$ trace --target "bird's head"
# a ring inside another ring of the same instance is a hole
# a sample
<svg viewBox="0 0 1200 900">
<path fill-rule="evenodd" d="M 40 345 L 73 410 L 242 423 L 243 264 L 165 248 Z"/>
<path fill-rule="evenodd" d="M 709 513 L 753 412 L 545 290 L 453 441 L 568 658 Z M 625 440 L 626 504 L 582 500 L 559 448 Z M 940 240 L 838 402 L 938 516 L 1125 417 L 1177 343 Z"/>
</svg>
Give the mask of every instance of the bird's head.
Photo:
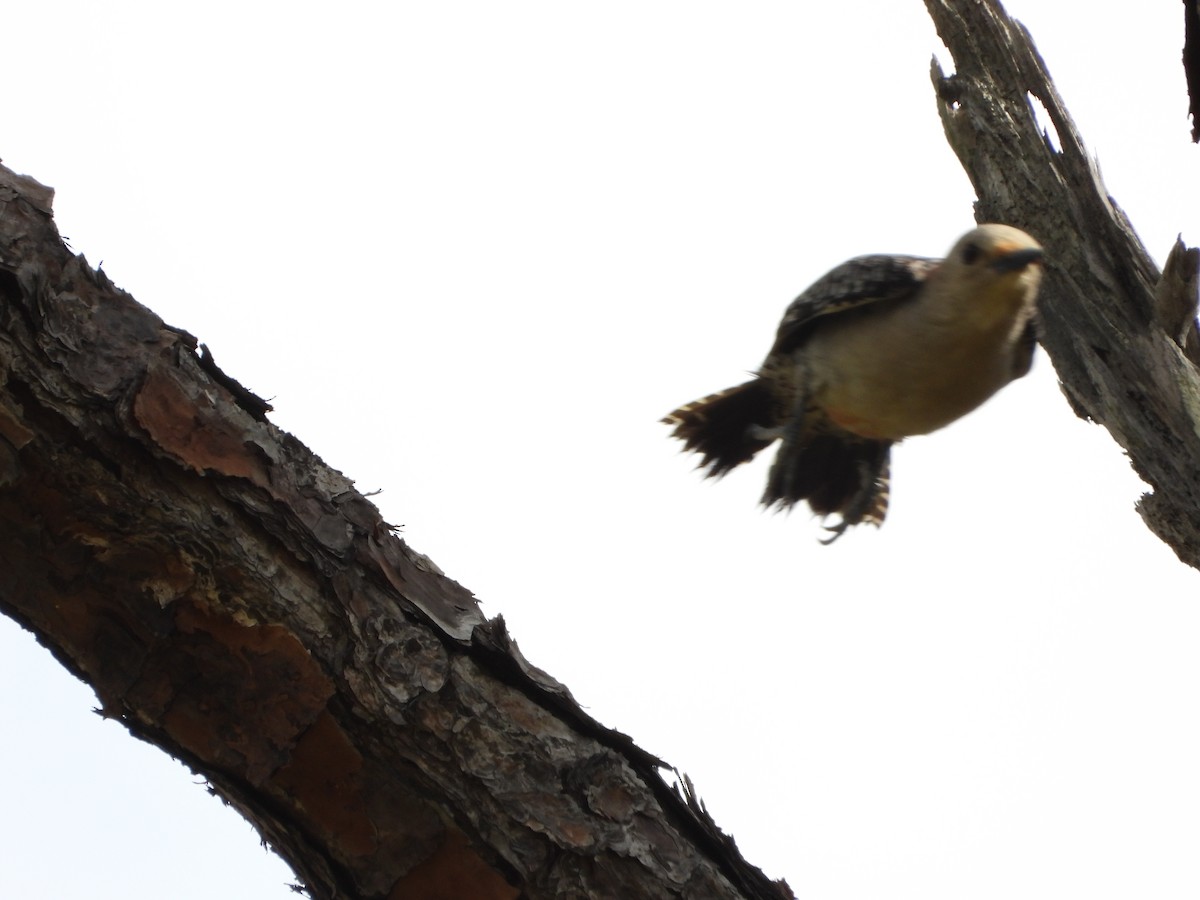
<svg viewBox="0 0 1200 900">
<path fill-rule="evenodd" d="M 1039 277 L 1041 264 L 1044 258 L 1044 250 L 1034 238 L 1025 232 L 1011 226 L 999 224 L 984 224 L 967 233 L 959 239 L 946 258 L 946 262 L 955 268 L 979 272 L 978 278 L 1000 280 L 1012 275 Z"/>
<path fill-rule="evenodd" d="M 977 314 L 994 310 L 996 314 L 1010 314 L 1020 307 L 1032 308 L 1042 273 L 1044 250 L 1033 237 L 1017 228 L 1001 224 L 984 224 L 963 235 L 950 251 L 936 274 L 937 280 L 947 286 L 952 282 L 956 287 L 954 296 L 970 300 L 972 313 Z"/>
</svg>

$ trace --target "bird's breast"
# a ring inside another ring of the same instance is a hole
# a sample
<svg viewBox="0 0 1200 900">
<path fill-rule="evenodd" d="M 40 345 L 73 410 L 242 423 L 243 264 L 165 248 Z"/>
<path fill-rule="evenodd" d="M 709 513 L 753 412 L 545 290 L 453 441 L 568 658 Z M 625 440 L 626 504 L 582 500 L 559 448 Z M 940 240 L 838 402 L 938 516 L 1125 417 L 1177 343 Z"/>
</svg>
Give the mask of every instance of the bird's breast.
<svg viewBox="0 0 1200 900">
<path fill-rule="evenodd" d="M 1029 315 L 1015 316 L 990 328 L 970 329 L 955 323 L 936 323 L 914 320 L 913 309 L 881 310 L 877 321 L 861 318 L 840 323 L 835 320 L 817 331 L 801 351 L 811 402 L 839 427 L 867 438 L 896 440 L 937 430 L 978 407 L 1013 378 L 1013 353 Z"/>
</svg>

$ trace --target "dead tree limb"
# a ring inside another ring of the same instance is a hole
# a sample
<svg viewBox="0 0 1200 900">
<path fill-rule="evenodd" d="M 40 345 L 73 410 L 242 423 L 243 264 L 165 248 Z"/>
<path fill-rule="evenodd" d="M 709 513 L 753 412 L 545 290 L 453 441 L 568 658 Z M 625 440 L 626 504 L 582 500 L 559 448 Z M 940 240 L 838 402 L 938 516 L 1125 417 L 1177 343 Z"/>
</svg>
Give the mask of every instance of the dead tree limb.
<svg viewBox="0 0 1200 900">
<path fill-rule="evenodd" d="M 250 820 L 318 898 L 782 898 L 792 894 L 744 862 L 689 789 L 669 787 L 660 774 L 662 762 L 587 716 L 563 686 L 525 661 L 499 619 L 485 620 L 471 594 L 406 545 L 351 482 L 265 418 L 266 404 L 219 370 L 188 333 L 168 326 L 65 247 L 52 222 L 49 190 L 0 166 L 0 611 L 23 623 L 64 665 L 94 688 L 107 715 L 189 765 Z"/>
<path fill-rule="evenodd" d="M 977 220 L 1011 223 L 1035 235 L 1049 251 L 1042 298 L 1042 343 L 1052 359 L 1066 395 L 1079 415 L 1103 424 L 1127 452 L 1136 471 L 1152 488 L 1137 505 L 1147 525 L 1189 565 L 1200 568 L 1200 381 L 1197 377 L 1196 277 L 1198 254 L 1178 243 L 1162 276 L 1107 190 L 1026 29 L 1007 15 L 997 0 L 925 0 L 938 31 L 953 56 L 956 72 L 947 76 L 934 59 L 932 76 L 946 136 L 975 187 Z M 1071 510 L 1053 510 L 1054 498 L 1043 498 L 1042 512 L 1069 520 Z M 1035 99 L 1048 117 L 1044 132 L 1035 115 Z"/>
</svg>

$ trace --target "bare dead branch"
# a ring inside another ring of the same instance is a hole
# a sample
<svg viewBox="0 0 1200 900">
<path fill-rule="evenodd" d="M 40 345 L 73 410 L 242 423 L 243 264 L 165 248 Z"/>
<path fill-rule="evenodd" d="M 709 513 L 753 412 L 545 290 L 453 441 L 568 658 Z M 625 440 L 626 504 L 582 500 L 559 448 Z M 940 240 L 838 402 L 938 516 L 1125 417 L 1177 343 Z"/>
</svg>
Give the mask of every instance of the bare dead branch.
<svg viewBox="0 0 1200 900">
<path fill-rule="evenodd" d="M 1137 506 L 1151 530 L 1170 545 L 1184 562 L 1200 568 L 1200 384 L 1195 367 L 1183 352 L 1194 326 L 1195 256 L 1182 248 L 1179 266 L 1167 274 L 1179 284 L 1159 286 L 1160 274 L 1123 213 L 1109 194 L 1026 29 L 1009 17 L 996 0 L 926 0 L 926 5 L 958 71 L 947 76 L 934 60 L 932 74 L 945 133 L 977 190 L 976 219 L 1013 224 L 1034 234 L 1048 250 L 1047 277 L 1042 290 L 1042 342 L 1052 359 L 1066 395 L 1080 415 L 1105 425 L 1126 451 L 1138 474 L 1154 488 Z M 1177 310 L 1166 331 L 1155 298 L 1182 294 L 1185 281 L 1192 283 L 1192 320 L 1181 320 Z M 1072 511 L 1055 509 L 1053 497 L 1041 498 L 1040 513 L 1069 519 Z M 1034 108 L 1044 108 L 1048 121 L 1039 126 Z"/>
</svg>

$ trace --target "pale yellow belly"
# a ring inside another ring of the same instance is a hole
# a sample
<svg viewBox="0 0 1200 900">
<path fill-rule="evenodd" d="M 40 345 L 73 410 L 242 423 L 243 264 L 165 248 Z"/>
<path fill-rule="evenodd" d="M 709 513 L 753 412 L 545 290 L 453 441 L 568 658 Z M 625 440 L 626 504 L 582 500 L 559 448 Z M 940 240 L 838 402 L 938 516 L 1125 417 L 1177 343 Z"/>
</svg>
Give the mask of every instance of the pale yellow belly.
<svg viewBox="0 0 1200 900">
<path fill-rule="evenodd" d="M 814 336 L 805 351 L 812 400 L 839 426 L 864 437 L 896 440 L 937 430 L 978 407 L 1013 378 L 1014 324 L 991 333 L 975 333 L 933 328 L 913 329 L 909 338 L 896 340 L 892 333 L 858 327 L 829 329 Z"/>
</svg>

